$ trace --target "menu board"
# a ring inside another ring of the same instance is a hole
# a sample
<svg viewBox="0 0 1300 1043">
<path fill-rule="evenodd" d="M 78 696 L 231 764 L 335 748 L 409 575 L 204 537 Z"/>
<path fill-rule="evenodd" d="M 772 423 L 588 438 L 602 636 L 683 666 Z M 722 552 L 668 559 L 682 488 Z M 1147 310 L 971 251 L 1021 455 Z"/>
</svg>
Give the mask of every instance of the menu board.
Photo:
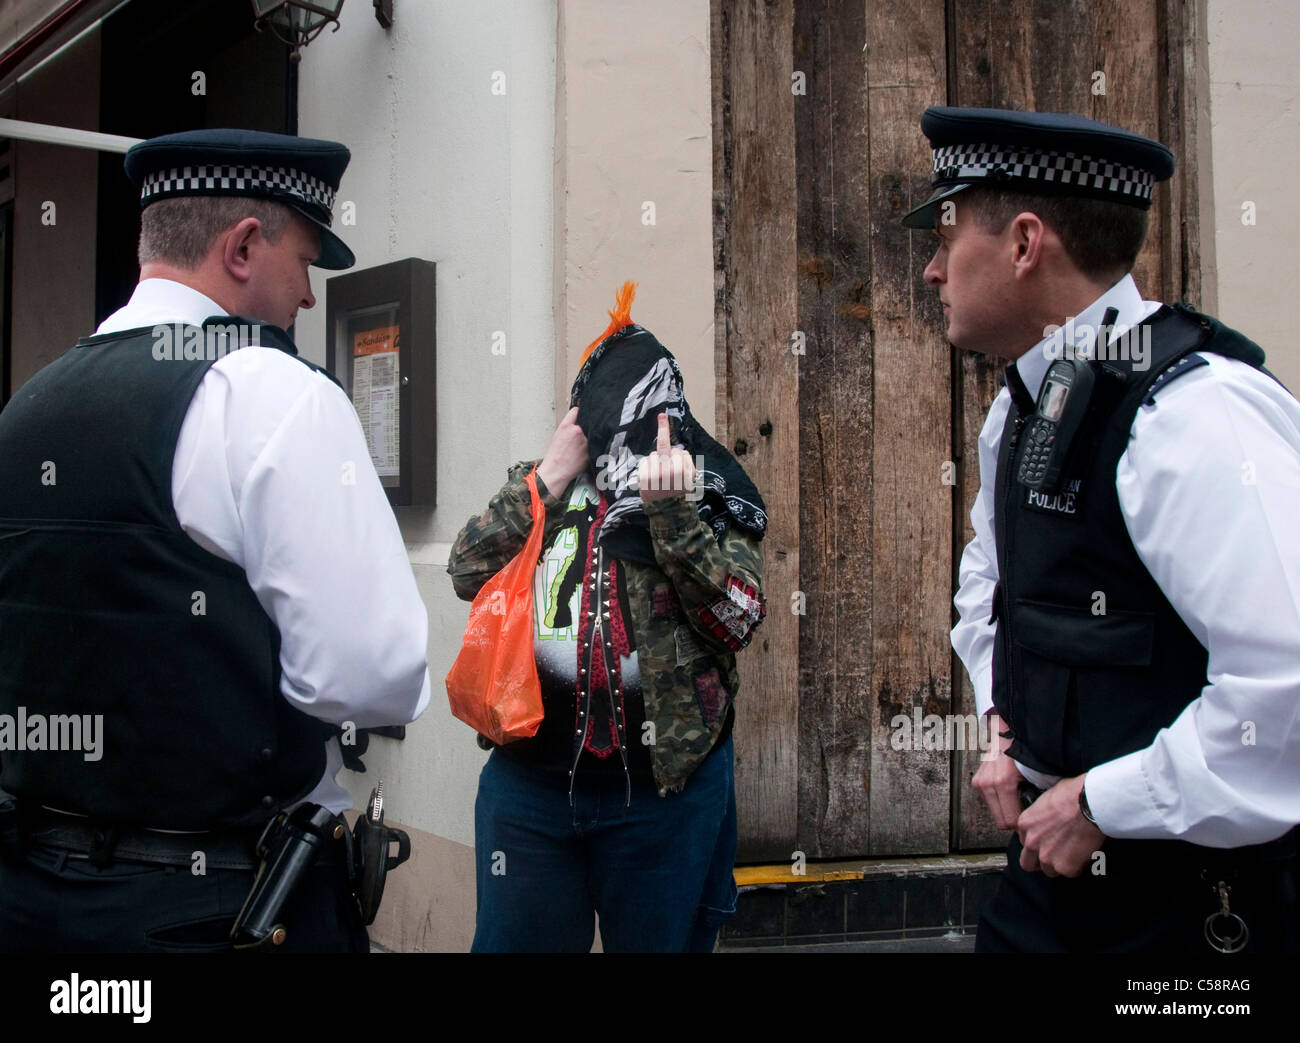
<svg viewBox="0 0 1300 1043">
<path fill-rule="evenodd" d="M 352 331 L 352 400 L 366 436 L 371 459 L 380 478 L 398 478 L 400 470 L 399 386 L 400 382 L 399 346 L 400 328 L 397 324 Z"/>
</svg>

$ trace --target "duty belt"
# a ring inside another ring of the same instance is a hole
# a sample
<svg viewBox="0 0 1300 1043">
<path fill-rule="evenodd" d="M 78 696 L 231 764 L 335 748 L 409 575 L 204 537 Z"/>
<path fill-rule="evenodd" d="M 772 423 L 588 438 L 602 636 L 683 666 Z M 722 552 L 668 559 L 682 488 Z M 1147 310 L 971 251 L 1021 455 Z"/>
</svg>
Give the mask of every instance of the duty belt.
<svg viewBox="0 0 1300 1043">
<path fill-rule="evenodd" d="M 252 871 L 260 864 L 256 849 L 262 827 L 231 828 L 198 832 L 174 832 L 105 822 L 40 807 L 33 811 L 20 811 L 25 842 L 30 846 L 65 851 L 73 858 L 83 858 L 98 866 L 105 866 L 115 861 L 191 868 L 198 853 L 208 868 Z M 346 851 L 342 844 L 327 845 L 318 858 L 319 864 L 343 863 Z"/>
</svg>

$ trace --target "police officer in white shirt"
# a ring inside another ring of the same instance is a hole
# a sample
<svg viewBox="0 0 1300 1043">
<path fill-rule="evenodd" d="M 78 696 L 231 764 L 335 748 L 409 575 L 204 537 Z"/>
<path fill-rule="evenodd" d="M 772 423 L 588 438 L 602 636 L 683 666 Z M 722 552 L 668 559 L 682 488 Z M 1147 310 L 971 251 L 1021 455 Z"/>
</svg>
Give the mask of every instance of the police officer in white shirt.
<svg viewBox="0 0 1300 1043">
<path fill-rule="evenodd" d="M 1012 362 L 979 438 L 980 489 L 971 517 L 975 536 L 962 555 L 952 641 L 972 680 L 977 707 L 1001 737 L 973 779 L 1000 828 L 1014 830 L 999 891 L 983 912 L 976 941 L 980 951 L 1224 951 L 1297 947 L 1294 863 L 1300 788 L 1300 405 L 1265 369 L 1263 351 L 1240 334 L 1190 309 L 1143 300 L 1129 272 L 1141 246 L 1155 184 L 1173 175 L 1173 156 L 1157 142 L 1077 116 L 931 107 L 921 121 L 934 150 L 933 195 L 904 219 L 910 227 L 932 229 L 939 243 L 924 277 L 939 292 L 951 344 Z"/>
<path fill-rule="evenodd" d="M 283 330 L 315 303 L 308 268 L 349 268 L 354 255 L 329 228 L 333 200 L 350 153 L 338 143 L 240 130 L 209 130 L 152 138 L 129 151 L 125 170 L 142 193 L 141 280 L 129 303 L 16 392 L 0 419 L 0 600 L 0 740 L 0 788 L 17 798 L 3 822 L 5 860 L 0 863 L 0 950 L 206 951 L 231 948 L 231 926 L 252 881 L 259 830 L 275 814 L 316 803 L 324 808 L 321 852 L 283 910 L 283 949 L 365 951 L 367 942 L 349 880 L 353 865 L 341 816 L 352 802 L 335 778 L 343 763 L 338 733 L 413 721 L 428 705 L 427 619 L 401 539 L 351 402 L 330 375 L 301 359 Z"/>
</svg>

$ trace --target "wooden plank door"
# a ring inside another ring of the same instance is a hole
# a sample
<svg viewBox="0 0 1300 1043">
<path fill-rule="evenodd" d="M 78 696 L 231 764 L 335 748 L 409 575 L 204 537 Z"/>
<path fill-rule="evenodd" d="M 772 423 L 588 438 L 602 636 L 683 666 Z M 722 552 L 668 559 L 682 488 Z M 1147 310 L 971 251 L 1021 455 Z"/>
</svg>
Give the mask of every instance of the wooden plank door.
<svg viewBox="0 0 1300 1043">
<path fill-rule="evenodd" d="M 943 103 L 1078 112 L 1158 137 L 1176 149 L 1181 173 L 1162 193 L 1135 275 L 1148 294 L 1196 300 L 1199 287 L 1194 108 L 1190 91 L 1200 15 L 1196 4 L 1165 0 L 1085 3 L 1038 0 L 713 0 L 715 232 L 719 438 L 735 450 L 768 499 L 771 522 L 765 550 L 768 619 L 755 646 L 742 654 L 736 735 L 742 860 L 891 856 L 1003 845 L 968 783 L 978 762 L 973 755 L 893 746 L 891 722 L 900 715 L 974 712 L 968 683 L 948 644 L 956 570 L 978 481 L 975 441 L 996 388 L 998 366 L 945 344 L 937 298 L 921 275 L 933 249 L 929 236 L 901 228 L 900 216 L 928 194 L 929 150 L 917 123 L 925 106 Z"/>
</svg>

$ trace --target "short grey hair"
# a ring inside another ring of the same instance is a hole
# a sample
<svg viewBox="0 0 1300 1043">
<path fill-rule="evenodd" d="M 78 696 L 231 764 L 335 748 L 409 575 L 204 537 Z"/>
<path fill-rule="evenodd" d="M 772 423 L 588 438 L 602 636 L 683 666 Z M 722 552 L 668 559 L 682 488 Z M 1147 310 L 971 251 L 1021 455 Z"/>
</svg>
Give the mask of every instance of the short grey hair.
<svg viewBox="0 0 1300 1043">
<path fill-rule="evenodd" d="M 294 212 L 285 205 L 268 200 L 239 196 L 181 196 L 152 203 L 142 211 L 138 258 L 141 265 L 160 261 L 189 271 L 198 267 L 220 234 L 246 217 L 255 217 L 261 222 L 263 235 L 273 244 L 277 242 L 288 225 Z"/>
</svg>

